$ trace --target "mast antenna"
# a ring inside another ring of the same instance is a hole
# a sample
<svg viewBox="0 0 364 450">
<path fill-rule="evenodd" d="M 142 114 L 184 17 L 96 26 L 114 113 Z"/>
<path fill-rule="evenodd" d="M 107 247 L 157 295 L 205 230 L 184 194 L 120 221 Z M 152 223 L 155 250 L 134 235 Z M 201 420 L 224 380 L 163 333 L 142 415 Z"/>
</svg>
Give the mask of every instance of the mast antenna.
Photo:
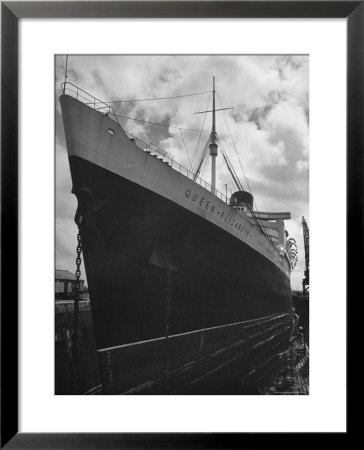
<svg viewBox="0 0 364 450">
<path fill-rule="evenodd" d="M 201 114 L 203 113 L 212 112 L 212 130 L 210 134 L 210 142 L 209 147 L 210 151 L 210 155 L 212 159 L 211 172 L 211 192 L 215 195 L 216 187 L 216 158 L 218 153 L 218 149 L 216 127 L 216 112 L 223 110 L 233 109 L 233 107 L 216 109 L 215 106 L 215 96 L 216 92 L 215 87 L 215 76 L 213 76 L 213 105 L 212 110 L 196 112 L 195 114 Z"/>
<path fill-rule="evenodd" d="M 64 86 L 63 93 L 65 93 L 67 79 L 68 63 L 68 55 L 66 55 L 65 73 Z"/>
</svg>

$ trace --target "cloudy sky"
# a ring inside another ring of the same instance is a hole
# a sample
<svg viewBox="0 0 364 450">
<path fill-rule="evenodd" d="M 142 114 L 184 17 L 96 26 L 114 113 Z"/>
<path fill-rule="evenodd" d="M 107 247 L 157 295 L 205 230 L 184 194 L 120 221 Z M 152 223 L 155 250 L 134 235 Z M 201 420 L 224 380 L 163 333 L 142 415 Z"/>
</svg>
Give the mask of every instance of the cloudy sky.
<svg viewBox="0 0 364 450">
<path fill-rule="evenodd" d="M 193 114 L 211 108 L 212 75 L 216 77 L 217 107 L 234 107 L 217 113 L 217 130 L 226 151 L 245 189 L 253 192 L 256 208 L 263 211 L 290 211 L 293 219 L 286 222 L 286 230 L 297 240 L 299 260 L 291 278 L 292 289 L 300 289 L 304 271 L 304 256 L 301 215 L 309 222 L 308 198 L 309 118 L 309 58 L 301 55 L 257 56 L 72 56 L 68 57 L 68 80 L 103 101 L 128 100 L 165 97 L 202 93 L 194 96 L 165 100 L 118 103 L 114 105 L 116 114 L 144 121 L 161 123 L 166 126 L 157 126 L 129 119 L 118 119 L 125 129 L 146 142 L 156 144 L 175 156 L 176 160 L 188 168 L 194 168 L 208 138 L 211 125 L 211 114 Z M 57 56 L 56 61 L 56 267 L 74 272 L 77 229 L 73 221 L 77 201 L 71 191 L 71 182 L 66 150 L 63 126 L 59 105 L 60 84 L 64 81 L 66 56 Z M 225 183 L 230 193 L 236 190 L 220 152 L 217 162 L 217 188 L 225 194 Z M 200 176 L 210 183 L 210 167 L 207 159 Z"/>
</svg>

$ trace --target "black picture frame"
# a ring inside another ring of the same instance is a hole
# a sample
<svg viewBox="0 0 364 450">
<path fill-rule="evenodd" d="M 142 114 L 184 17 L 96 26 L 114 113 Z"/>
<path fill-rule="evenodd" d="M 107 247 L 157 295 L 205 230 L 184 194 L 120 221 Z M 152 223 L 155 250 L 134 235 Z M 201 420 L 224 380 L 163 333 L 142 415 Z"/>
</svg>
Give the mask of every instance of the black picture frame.
<svg viewBox="0 0 364 450">
<path fill-rule="evenodd" d="M 18 433 L 18 278 L 18 138 L 18 23 L 21 18 L 233 18 L 347 18 L 347 188 L 347 301 L 358 292 L 363 266 L 363 257 L 358 264 L 355 254 L 363 249 L 363 174 L 364 114 L 364 1 L 238 1 L 167 1 L 95 1 L 91 2 L 73 1 L 68 2 L 54 1 L 1 2 L 1 448 L 41 448 L 64 449 L 85 448 L 90 449 L 107 448 L 256 448 L 264 445 L 270 447 L 278 434 L 264 433 L 215 433 L 141 433 L 137 434 L 113 433 L 109 434 L 99 433 Z M 298 438 L 296 434 L 279 435 L 280 447 L 290 445 Z M 306 432 L 299 439 L 300 444 L 304 444 L 311 434 Z M 347 437 L 349 433 L 338 433 L 337 438 Z M 316 433 L 315 445 L 321 440 Z"/>
</svg>

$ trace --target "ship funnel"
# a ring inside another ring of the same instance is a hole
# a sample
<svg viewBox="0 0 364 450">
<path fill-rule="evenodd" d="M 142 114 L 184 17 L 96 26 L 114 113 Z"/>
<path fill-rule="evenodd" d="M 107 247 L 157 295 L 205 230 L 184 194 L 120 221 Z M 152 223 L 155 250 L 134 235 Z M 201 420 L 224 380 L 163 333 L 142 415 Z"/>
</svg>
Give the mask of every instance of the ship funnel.
<svg viewBox="0 0 364 450">
<path fill-rule="evenodd" d="M 230 206 L 237 207 L 241 207 L 245 208 L 248 207 L 252 208 L 253 206 L 253 198 L 252 194 L 246 191 L 237 191 L 232 194 L 232 195 L 230 199 Z"/>
</svg>

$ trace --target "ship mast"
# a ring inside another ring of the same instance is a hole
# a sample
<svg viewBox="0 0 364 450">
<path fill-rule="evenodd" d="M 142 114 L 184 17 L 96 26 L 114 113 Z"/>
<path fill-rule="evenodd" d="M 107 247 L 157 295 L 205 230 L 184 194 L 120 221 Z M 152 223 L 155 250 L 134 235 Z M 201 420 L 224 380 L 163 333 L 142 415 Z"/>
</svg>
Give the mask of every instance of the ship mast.
<svg viewBox="0 0 364 450">
<path fill-rule="evenodd" d="M 212 162 L 211 167 L 211 192 L 215 194 L 216 184 L 216 157 L 218 153 L 218 149 L 216 133 L 216 121 L 215 117 L 216 113 L 215 104 L 215 93 L 216 95 L 215 86 L 215 76 L 213 76 L 213 97 L 212 120 L 212 130 L 210 136 L 210 142 L 209 146 L 211 159 Z"/>
<path fill-rule="evenodd" d="M 216 109 L 215 104 L 216 91 L 215 88 L 215 76 L 213 76 L 213 92 L 212 90 L 213 98 L 213 105 L 212 110 L 202 111 L 194 113 L 199 114 L 205 113 L 212 112 L 212 130 L 210 134 L 210 142 L 209 146 L 211 159 L 212 159 L 211 172 L 211 192 L 215 195 L 216 187 L 216 157 L 218 153 L 217 137 L 216 128 L 216 112 L 219 111 L 233 109 L 232 107 Z"/>
</svg>

